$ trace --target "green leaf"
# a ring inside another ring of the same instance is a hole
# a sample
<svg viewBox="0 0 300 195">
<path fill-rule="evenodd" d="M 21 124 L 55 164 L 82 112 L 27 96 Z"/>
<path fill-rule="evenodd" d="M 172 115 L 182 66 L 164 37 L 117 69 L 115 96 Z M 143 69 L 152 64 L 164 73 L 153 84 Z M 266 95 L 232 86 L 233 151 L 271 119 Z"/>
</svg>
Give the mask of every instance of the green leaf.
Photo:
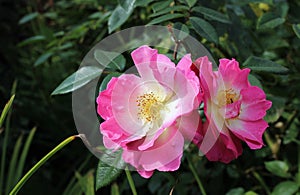
<svg viewBox="0 0 300 195">
<path fill-rule="evenodd" d="M 173 28 L 177 29 L 178 30 L 180 31 L 174 31 L 174 34 L 177 40 L 181 40 L 182 41 L 187 37 L 189 36 L 189 28 L 185 25 L 181 23 L 178 22 L 174 24 Z"/>
<path fill-rule="evenodd" d="M 102 71 L 103 71 L 101 68 L 92 66 L 85 66 L 79 69 L 79 70 L 68 77 L 53 91 L 51 95 L 63 94 L 71 92 L 83 86 L 92 80 L 101 75 Z"/>
<path fill-rule="evenodd" d="M 259 195 L 255 192 L 253 191 L 249 191 L 244 194 L 245 195 Z"/>
<path fill-rule="evenodd" d="M 285 106 L 286 100 L 285 98 L 271 95 L 268 94 L 266 98 L 272 102 L 272 107 L 267 111 L 267 115 L 263 118 L 268 122 L 270 123 L 272 122 L 276 122 L 278 120 L 282 113 Z"/>
<path fill-rule="evenodd" d="M 122 74 L 120 73 L 111 73 L 109 74 L 105 77 L 101 83 L 99 88 L 99 92 L 100 92 L 106 89 L 107 87 L 107 85 L 112 78 L 113 77 L 118 77 Z"/>
<path fill-rule="evenodd" d="M 300 40 L 300 24 L 293 24 L 292 27 L 295 33 Z"/>
<path fill-rule="evenodd" d="M 11 159 L 9 163 L 8 176 L 7 174 L 6 183 L 6 189 L 5 187 L 6 193 L 4 194 L 9 194 L 9 191 L 11 191 L 13 187 L 16 183 L 14 183 L 16 174 L 17 163 L 18 161 L 19 153 L 21 149 L 23 137 L 22 133 L 17 140 L 17 141 L 14 146 L 14 148 Z"/>
<path fill-rule="evenodd" d="M 228 17 L 228 16 L 221 13 L 212 9 L 200 6 L 199 6 L 192 8 L 192 11 L 198 12 L 202 14 L 208 18 L 219 22 L 224 23 L 230 24 L 231 22 Z"/>
<path fill-rule="evenodd" d="M 185 0 L 187 4 L 190 8 L 194 6 L 197 2 L 197 0 Z"/>
<path fill-rule="evenodd" d="M 179 5 L 180 6 L 176 6 L 168 7 L 164 9 L 154 13 L 148 16 L 151 17 L 155 17 L 168 13 L 176 11 L 187 11 L 189 8 L 187 6 Z"/>
<path fill-rule="evenodd" d="M 46 62 L 54 53 L 52 52 L 48 52 L 43 54 L 35 61 L 34 66 L 38 66 Z"/>
<path fill-rule="evenodd" d="M 275 14 L 269 12 L 264 14 L 258 19 L 257 28 L 258 29 L 265 29 L 274 28 L 284 23 L 285 21 L 285 19 L 280 17 Z"/>
<path fill-rule="evenodd" d="M 157 2 L 152 5 L 152 10 L 155 12 L 157 12 L 166 8 L 170 6 L 171 2 L 173 2 L 173 0 L 169 0 L 165 1 L 161 1 Z"/>
<path fill-rule="evenodd" d="M 15 97 L 15 95 L 12 95 L 10 99 L 6 104 L 1 114 L 0 119 L 0 129 L 2 126 L 4 121 L 7 114 L 11 107 Z"/>
<path fill-rule="evenodd" d="M 227 195 L 244 195 L 245 190 L 241 187 L 236 188 L 232 189 L 225 194 Z"/>
<path fill-rule="evenodd" d="M 295 175 L 295 181 L 298 185 L 299 187 L 300 185 L 300 174 L 298 171 Z M 298 191 L 298 193 L 299 193 L 299 192 Z"/>
<path fill-rule="evenodd" d="M 43 14 L 43 16 L 50 19 L 55 20 L 58 18 L 58 13 L 56 12 L 47 12 Z"/>
<path fill-rule="evenodd" d="M 218 36 L 216 31 L 212 25 L 204 20 L 196 17 L 190 17 L 190 20 L 192 25 L 196 32 L 204 38 L 210 41 L 218 44 Z"/>
<path fill-rule="evenodd" d="M 274 191 L 273 189 L 272 195 L 292 195 L 296 192 L 297 192 L 299 187 L 298 187 L 297 183 L 290 181 L 285 181 L 283 182 L 282 182 L 275 186 Z"/>
<path fill-rule="evenodd" d="M 265 49 L 265 50 L 272 50 L 278 48 L 284 47 L 288 47 L 290 46 L 288 42 L 284 39 L 280 37 L 274 36 L 267 35 L 269 36 L 267 37 L 265 37 L 261 39 L 261 43 Z M 268 51 L 264 52 L 266 53 Z"/>
<path fill-rule="evenodd" d="M 156 0 L 136 0 L 135 6 L 138 7 L 147 7 L 149 3 L 153 2 L 154 1 Z"/>
<path fill-rule="evenodd" d="M 117 178 L 122 171 L 123 170 L 119 169 L 125 166 L 125 162 L 122 159 L 122 152 L 120 149 L 119 151 L 113 152 L 108 152 L 102 156 L 98 164 L 97 170 L 96 173 L 96 190 L 100 189 L 100 188 L 109 184 L 115 179 Z"/>
<path fill-rule="evenodd" d="M 118 0 L 120 5 L 123 9 L 127 11 L 132 10 L 134 9 L 135 3 L 136 0 Z"/>
<path fill-rule="evenodd" d="M 109 33 L 110 33 L 119 27 L 124 23 L 125 23 L 129 16 L 129 12 L 128 14 L 119 4 L 114 11 L 113 11 L 111 16 L 109 18 L 108 23 L 108 27 Z"/>
<path fill-rule="evenodd" d="M 24 16 L 19 20 L 19 24 L 23 24 L 28 22 L 32 20 L 38 16 L 40 14 L 37 12 L 33 12 L 35 13 L 31 13 Z"/>
<path fill-rule="evenodd" d="M 17 183 L 18 181 L 21 177 L 23 173 L 24 166 L 26 162 L 26 158 L 32 141 L 34 135 L 36 131 L 36 127 L 35 127 L 33 128 L 32 128 L 27 138 L 22 151 L 19 159 L 18 162 L 17 170 L 15 174 L 15 179 L 14 183 Z"/>
<path fill-rule="evenodd" d="M 279 73 L 287 73 L 288 71 L 289 70 L 285 67 L 272 61 L 262 58 L 254 56 L 250 56 L 243 64 L 243 66 L 250 68 L 251 70 L 260 72 L 260 71 L 264 72 Z"/>
<path fill-rule="evenodd" d="M 298 119 L 294 119 L 294 121 L 289 127 L 286 131 L 286 133 L 284 137 L 283 138 L 283 143 L 285 144 L 289 144 L 289 143 L 297 140 L 297 137 L 299 133 L 299 121 Z"/>
<path fill-rule="evenodd" d="M 115 52 L 109 52 L 102 50 L 96 50 L 95 49 L 94 56 L 98 63 L 106 68 L 113 70 L 117 70 L 121 71 L 124 70 L 126 64 L 126 60 L 122 54 Z"/>
<path fill-rule="evenodd" d="M 252 74 L 249 74 L 248 77 L 248 79 L 251 85 L 256 86 L 257 86 L 262 89 L 263 89 L 261 82 Z"/>
<path fill-rule="evenodd" d="M 79 184 L 82 190 L 83 194 L 92 195 L 96 194 L 95 193 L 94 186 L 94 170 L 90 170 L 86 175 L 82 177 L 78 172 L 75 172 L 75 176 L 77 177 L 78 181 Z"/>
<path fill-rule="evenodd" d="M 276 2 L 275 11 L 275 12 L 281 16 L 282 18 L 286 18 L 289 10 L 289 5 L 286 1 L 282 1 L 280 2 Z"/>
<path fill-rule="evenodd" d="M 35 36 L 28 38 L 24 40 L 18 44 L 18 47 L 20 47 L 30 44 L 38 42 L 43 41 L 46 39 L 45 36 L 41 35 L 36 35 L 38 36 Z"/>
<path fill-rule="evenodd" d="M 124 24 L 129 17 L 133 11 L 135 6 L 135 0 L 134 1 L 130 0 L 122 0 L 122 5 L 118 5 L 112 13 L 108 21 L 108 27 L 109 33 L 110 33 L 115 30 L 123 24 Z"/>
<path fill-rule="evenodd" d="M 163 15 L 154 19 L 147 24 L 152 25 L 160 23 L 174 19 L 184 17 L 184 15 L 183 14 L 175 13 L 173 14 L 169 14 Z"/>
<path fill-rule="evenodd" d="M 291 176 L 289 172 L 288 174 L 289 167 L 287 163 L 283 161 L 275 160 L 276 161 L 265 162 L 265 166 L 268 171 L 275 175 L 280 177 L 287 178 Z"/>
</svg>

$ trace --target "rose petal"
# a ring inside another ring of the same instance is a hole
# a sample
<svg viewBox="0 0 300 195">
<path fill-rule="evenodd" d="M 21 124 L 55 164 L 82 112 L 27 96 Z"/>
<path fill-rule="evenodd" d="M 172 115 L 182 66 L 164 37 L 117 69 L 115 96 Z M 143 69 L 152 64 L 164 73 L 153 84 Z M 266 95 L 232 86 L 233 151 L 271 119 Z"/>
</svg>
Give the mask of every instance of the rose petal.
<svg viewBox="0 0 300 195">
<path fill-rule="evenodd" d="M 272 103 L 271 101 L 265 100 L 266 96 L 264 92 L 260 88 L 255 86 L 252 86 L 241 90 L 242 102 L 244 103 L 241 105 L 241 109 L 239 117 L 240 119 L 250 121 L 254 121 L 262 119 L 266 114 L 266 111 L 271 107 Z"/>
<path fill-rule="evenodd" d="M 221 109 L 220 107 L 220 111 L 225 118 L 226 119 L 232 119 L 238 117 L 240 113 L 241 103 L 241 101 L 239 100 L 235 102 L 224 106 Z"/>
<path fill-rule="evenodd" d="M 246 142 L 251 149 L 257 149 L 261 148 L 264 144 L 263 145 L 262 135 L 267 127 L 268 127 L 268 123 L 262 119 L 257 121 L 245 121 L 238 119 L 234 119 L 236 120 L 229 120 L 228 123 L 228 127 L 237 137 Z"/>
<path fill-rule="evenodd" d="M 211 149 L 206 155 L 207 159 L 211 161 L 220 161 L 224 163 L 228 163 L 237 158 L 242 152 L 242 146 L 240 142 L 235 136 L 229 135 L 230 136 L 221 133 L 220 136 L 217 141 Z"/>
<path fill-rule="evenodd" d="M 178 169 L 180 162 L 178 163 L 175 159 L 181 158 L 184 141 L 183 137 L 176 128 L 177 127 L 173 126 L 167 129 L 155 142 L 154 146 L 144 151 L 139 151 L 138 147 L 139 143 L 127 145 L 128 146 L 126 150 L 124 150 L 123 155 L 124 161 L 138 168 L 138 170 L 147 171 L 152 171 L 156 169 L 163 171 L 167 171 L 174 170 Z"/>
<path fill-rule="evenodd" d="M 249 86 L 250 86 L 248 79 L 248 75 L 250 71 L 250 69 L 246 68 L 242 70 L 239 67 L 239 66 L 238 62 L 234 59 L 231 60 L 227 59 L 221 59 L 220 62 L 218 73 L 219 77 L 219 85 L 223 85 L 224 84 L 220 84 L 221 82 L 224 83 L 225 87 L 227 89 L 232 87 L 238 91 Z"/>
<path fill-rule="evenodd" d="M 148 127 L 144 126 L 138 115 L 137 97 L 141 94 L 143 90 L 143 86 L 140 78 L 134 75 L 121 75 L 116 83 L 111 97 L 112 103 L 112 110 L 116 121 L 122 129 L 131 135 L 139 134 L 141 137 L 145 135 Z"/>
<path fill-rule="evenodd" d="M 185 115 L 184 115 L 177 119 L 176 124 L 178 127 L 178 129 L 181 133 L 185 139 L 185 140 L 189 141 L 196 140 L 200 140 L 199 136 L 200 136 L 198 132 L 197 134 L 197 130 L 200 128 L 202 128 L 202 122 L 199 114 L 197 110 L 195 110 L 190 113 Z"/>
<path fill-rule="evenodd" d="M 148 46 L 145 45 L 138 48 L 131 53 L 132 58 L 137 69 L 141 77 L 146 80 L 155 80 L 152 71 L 152 69 L 157 69 L 155 64 L 157 60 L 157 50 L 153 49 Z"/>
<path fill-rule="evenodd" d="M 154 171 L 147 171 L 141 170 L 137 170 L 140 175 L 145 178 L 149 178 L 153 175 Z"/>
<path fill-rule="evenodd" d="M 111 96 L 113 89 L 115 85 L 118 80 L 118 78 L 112 77 L 112 78 L 108 84 L 106 89 L 99 93 L 99 96 L 98 96 L 96 101 L 98 105 L 97 106 L 97 113 L 105 120 L 107 120 L 114 115 L 112 113 L 111 100 Z"/>
</svg>

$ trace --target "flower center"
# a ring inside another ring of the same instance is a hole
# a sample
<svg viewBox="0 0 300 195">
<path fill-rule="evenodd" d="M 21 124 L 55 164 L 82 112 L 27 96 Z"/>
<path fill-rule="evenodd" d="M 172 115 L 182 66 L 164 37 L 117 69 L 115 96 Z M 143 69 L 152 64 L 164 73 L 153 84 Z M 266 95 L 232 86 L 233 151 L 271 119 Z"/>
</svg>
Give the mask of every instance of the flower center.
<svg viewBox="0 0 300 195">
<path fill-rule="evenodd" d="M 223 90 L 219 92 L 217 97 L 219 105 L 222 106 L 234 103 L 235 102 L 239 99 L 239 95 L 231 88 L 229 89 Z"/>
<path fill-rule="evenodd" d="M 136 101 L 137 103 L 139 113 L 138 111 L 138 113 L 139 119 L 143 119 L 144 120 L 147 122 L 152 122 L 160 118 L 160 112 L 163 107 L 163 104 L 159 97 L 157 96 L 152 92 L 148 93 L 146 93 L 140 96 L 138 96 Z"/>
</svg>

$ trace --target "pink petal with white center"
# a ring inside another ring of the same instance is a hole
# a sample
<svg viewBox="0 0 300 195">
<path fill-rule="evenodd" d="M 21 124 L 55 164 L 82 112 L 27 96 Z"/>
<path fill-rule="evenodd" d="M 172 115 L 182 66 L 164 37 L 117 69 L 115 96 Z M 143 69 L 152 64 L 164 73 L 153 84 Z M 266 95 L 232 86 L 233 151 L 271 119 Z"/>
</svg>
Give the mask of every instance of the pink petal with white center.
<svg viewBox="0 0 300 195">
<path fill-rule="evenodd" d="M 172 87 L 173 93 L 176 95 L 166 103 L 167 111 L 162 113 L 163 122 L 161 127 L 152 134 L 148 134 L 145 139 L 144 143 L 138 148 L 141 150 L 145 150 L 153 145 L 154 141 L 160 136 L 164 129 L 170 126 L 178 117 L 182 115 L 187 114 L 198 108 L 200 102 L 199 102 L 197 98 L 199 91 L 199 83 L 198 79 L 191 81 L 187 79 L 183 72 L 177 69 L 175 75 L 175 79 L 173 75 L 171 80 L 176 84 Z M 164 73 L 159 74 L 164 78 L 168 78 L 168 75 Z"/>
<path fill-rule="evenodd" d="M 196 85 L 198 89 L 200 88 L 199 78 L 197 77 L 195 73 L 192 69 L 193 63 L 191 59 L 191 54 L 187 54 L 178 62 L 177 69 L 178 69 L 183 72 L 190 82 L 192 82 Z M 198 96 L 197 94 L 197 101 L 195 102 L 196 104 L 202 102 L 202 95 L 199 90 Z M 196 108 L 199 105 L 195 105 Z"/>
<path fill-rule="evenodd" d="M 152 72 L 152 69 L 157 69 L 156 67 L 157 65 L 155 64 L 157 60 L 157 54 L 158 56 L 157 50 L 153 49 L 148 46 L 145 45 L 138 48 L 131 53 L 132 58 L 137 69 L 141 77 L 146 80 L 154 80 L 154 76 Z"/>
<path fill-rule="evenodd" d="M 128 135 L 118 124 L 115 120 L 114 118 L 111 118 L 101 123 L 100 128 L 100 130 L 103 135 L 103 141 L 105 146 L 110 149 L 116 149 L 125 144 L 122 141 L 128 137 Z"/>
<path fill-rule="evenodd" d="M 165 129 L 164 125 L 165 126 L 167 127 L 170 125 L 168 124 L 163 124 L 164 126 L 159 128 L 160 129 L 154 129 L 153 128 L 154 132 L 148 131 L 148 133 L 145 137 L 144 142 L 137 148 L 142 151 L 143 151 L 148 149 L 154 145 L 154 143 L 160 135 L 164 132 Z"/>
<path fill-rule="evenodd" d="M 184 139 L 188 141 L 192 141 L 195 138 L 197 129 L 202 125 L 198 110 L 193 110 L 193 111 L 189 113 L 177 118 L 176 121 L 170 120 L 172 121 L 166 122 L 153 134 L 147 135 L 144 140 L 143 144 L 142 144 L 137 148 L 140 150 L 145 150 L 153 146 L 155 141 L 156 141 L 159 136 L 167 130 L 165 129 L 172 125 L 178 127 L 178 131 L 183 135 Z"/>
<path fill-rule="evenodd" d="M 107 137 L 105 136 L 103 136 L 103 142 L 104 146 L 108 149 L 115 150 L 119 149 L 121 147 L 120 144 L 113 141 Z"/>
<path fill-rule="evenodd" d="M 97 106 L 97 113 L 105 120 L 107 120 L 113 116 L 112 112 L 111 101 L 111 96 L 113 89 L 115 85 L 118 80 L 118 78 L 113 77 L 107 85 L 107 89 L 99 93 L 99 96 L 98 96 L 96 101 L 98 105 Z"/>
<path fill-rule="evenodd" d="M 139 151 L 137 147 L 140 141 L 128 145 L 127 149 L 123 153 L 123 158 L 125 162 L 129 163 L 141 171 L 152 171 L 156 169 L 162 171 L 173 171 L 179 168 L 180 160 L 178 161 L 182 156 L 182 153 L 184 141 L 183 137 L 180 133 L 175 126 L 172 126 L 165 130 L 165 131 L 155 142 L 153 146 L 144 151 Z"/>
<path fill-rule="evenodd" d="M 263 90 L 256 86 L 251 86 L 248 88 L 244 88 L 246 89 L 241 90 L 241 93 L 243 101 L 244 102 L 247 104 L 253 103 L 257 103 L 252 101 L 256 100 L 255 101 L 259 100 L 258 101 L 266 99 L 266 96 Z"/>
<path fill-rule="evenodd" d="M 151 67 L 153 74 L 155 78 L 158 82 L 158 83 L 166 88 L 164 89 L 170 92 L 174 85 L 174 77 L 176 70 L 175 65 L 167 56 L 160 54 L 157 57 L 157 62 L 154 62 L 152 63 L 157 65 L 153 65 L 154 68 Z"/>
<path fill-rule="evenodd" d="M 231 131 L 234 134 L 240 139 L 246 142 L 248 146 L 252 149 L 257 149 L 261 148 L 264 144 L 263 143 L 262 136 L 265 130 L 268 126 L 268 123 L 262 119 L 261 120 L 253 121 L 244 121 L 239 119 L 236 119 L 232 120 L 228 120 L 228 124 L 227 122 L 228 127 Z"/>
<path fill-rule="evenodd" d="M 240 113 L 239 118 L 239 119 L 249 121 L 255 121 L 261 119 L 266 115 L 266 111 L 271 107 L 272 103 L 271 101 L 265 100 L 261 100 L 263 101 L 257 102 L 254 104 L 242 104 Z"/>
<path fill-rule="evenodd" d="M 199 81 L 195 79 L 191 80 L 186 77 L 182 72 L 177 70 L 175 75 L 174 82 L 175 84 L 173 90 L 175 94 L 177 99 L 180 101 L 178 103 L 181 107 L 175 106 L 175 109 L 181 108 L 180 114 L 182 115 L 190 112 L 195 109 L 197 109 L 200 103 L 197 98 L 197 97 L 199 93 Z M 196 77 L 197 76 L 193 77 L 196 78 Z"/>
<path fill-rule="evenodd" d="M 271 107 L 272 103 L 272 102 L 265 99 L 266 97 L 265 93 L 260 88 L 255 86 L 251 86 L 251 87 L 241 90 L 241 94 L 243 103 L 241 107 L 241 111 L 239 117 L 240 119 L 250 121 L 254 121 L 262 119 L 266 114 L 266 111 Z"/>
<path fill-rule="evenodd" d="M 220 109 L 221 112 L 225 118 L 226 119 L 232 119 L 238 117 L 240 113 L 241 103 L 241 101 L 239 100 L 235 102 L 224 106 L 221 108 Z"/>
<path fill-rule="evenodd" d="M 146 133 L 147 127 L 144 127 L 141 120 L 138 117 L 138 116 L 137 97 L 142 93 L 143 89 L 143 85 L 140 78 L 132 74 L 128 74 L 126 75 L 122 75 L 118 78 L 118 82 L 115 84 L 111 99 L 112 99 L 112 109 L 114 117 L 119 126 L 130 135 L 138 135 L 142 138 Z"/>
</svg>

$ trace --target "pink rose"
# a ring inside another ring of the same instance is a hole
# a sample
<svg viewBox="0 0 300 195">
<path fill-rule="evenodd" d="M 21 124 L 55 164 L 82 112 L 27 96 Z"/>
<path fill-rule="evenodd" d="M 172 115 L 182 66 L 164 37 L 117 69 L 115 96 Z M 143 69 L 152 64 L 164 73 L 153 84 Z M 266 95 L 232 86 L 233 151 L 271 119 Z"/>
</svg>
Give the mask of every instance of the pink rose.
<svg viewBox="0 0 300 195">
<path fill-rule="evenodd" d="M 176 66 L 167 56 L 160 54 L 155 50 L 147 46 L 143 46 L 131 52 L 132 58 L 139 74 L 139 76 L 132 74 L 124 74 L 117 78 L 113 78 L 109 83 L 106 90 L 101 91 L 97 99 L 97 113 L 105 120 L 100 126 L 100 130 L 103 136 L 104 147 L 114 150 L 121 148 L 123 149 L 122 157 L 124 161 L 135 167 L 142 177 L 148 178 L 152 175 L 155 169 L 162 171 L 173 171 L 179 168 L 184 146 L 184 140 L 191 141 L 194 139 L 198 126 L 202 124 L 197 110 L 200 103 L 199 89 L 200 87 L 199 80 L 195 73 L 189 69 L 192 63 L 190 55 L 185 55 Z"/>
<path fill-rule="evenodd" d="M 241 141 L 245 141 L 251 149 L 260 149 L 263 145 L 262 136 L 268 125 L 262 118 L 266 115 L 266 111 L 270 108 L 272 103 L 266 99 L 266 95 L 260 87 L 251 86 L 248 80 L 250 69 L 246 68 L 241 70 L 236 60 L 221 59 L 218 71 L 212 71 L 212 66 L 207 57 L 201 57 L 194 63 L 199 69 L 200 84 L 204 103 L 204 112 L 206 116 L 206 121 L 200 130 L 200 134 L 204 139 L 198 143 L 200 151 L 205 154 L 208 159 L 212 161 L 221 161 L 227 163 L 236 158 L 242 153 L 242 148 Z"/>
</svg>

